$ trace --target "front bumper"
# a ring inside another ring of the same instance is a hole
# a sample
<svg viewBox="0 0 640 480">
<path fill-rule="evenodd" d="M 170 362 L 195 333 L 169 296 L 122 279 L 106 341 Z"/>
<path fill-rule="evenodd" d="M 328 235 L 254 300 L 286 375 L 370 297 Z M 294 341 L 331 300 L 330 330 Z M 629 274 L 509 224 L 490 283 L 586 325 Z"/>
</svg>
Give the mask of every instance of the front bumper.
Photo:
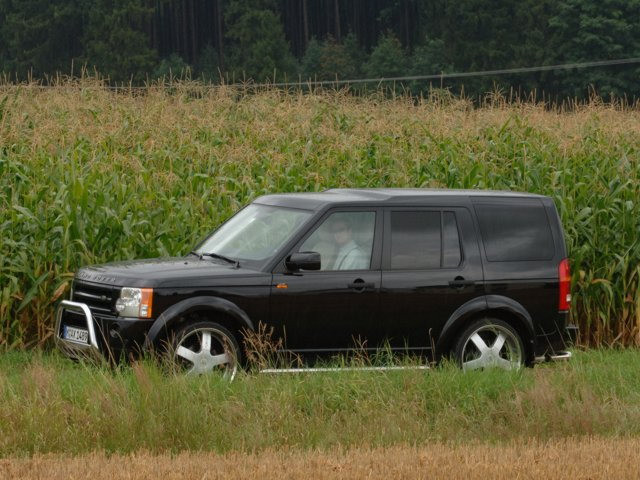
<svg viewBox="0 0 640 480">
<path fill-rule="evenodd" d="M 63 353 L 72 358 L 82 358 L 107 359 L 111 361 L 117 361 L 126 356 L 133 354 L 138 355 L 141 351 L 147 334 L 154 320 L 143 320 L 135 318 L 125 318 L 93 313 L 87 304 L 67 300 L 63 300 L 60 304 L 56 313 L 56 319 L 54 337 L 56 345 Z M 64 338 L 64 325 L 88 330 L 88 339 L 87 343 Z"/>
</svg>

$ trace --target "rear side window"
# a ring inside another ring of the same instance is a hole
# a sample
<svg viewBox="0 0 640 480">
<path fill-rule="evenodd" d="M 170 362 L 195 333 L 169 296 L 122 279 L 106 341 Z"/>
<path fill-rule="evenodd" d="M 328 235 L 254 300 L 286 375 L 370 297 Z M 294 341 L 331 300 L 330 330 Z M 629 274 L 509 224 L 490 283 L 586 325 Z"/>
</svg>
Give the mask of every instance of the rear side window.
<svg viewBox="0 0 640 480">
<path fill-rule="evenodd" d="M 426 211 L 392 211 L 391 216 L 391 241 L 390 264 L 391 269 L 409 269 L 414 270 L 425 269 L 456 268 L 461 262 L 461 254 L 460 243 L 455 215 L 453 212 Z"/>
<path fill-rule="evenodd" d="M 554 255 L 554 245 L 551 231 L 546 213 L 543 205 L 538 202 L 524 203 L 508 204 L 476 204 L 475 208 L 478 218 L 483 239 L 486 256 L 488 261 L 498 262 L 519 261 L 532 261 L 551 260 Z"/>
</svg>

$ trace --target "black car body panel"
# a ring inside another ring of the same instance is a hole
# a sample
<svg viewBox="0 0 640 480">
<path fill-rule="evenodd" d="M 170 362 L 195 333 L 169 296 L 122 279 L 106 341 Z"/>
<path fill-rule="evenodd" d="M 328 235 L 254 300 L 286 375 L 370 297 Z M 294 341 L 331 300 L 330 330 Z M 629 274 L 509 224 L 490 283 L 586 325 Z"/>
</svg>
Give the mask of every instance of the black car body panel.
<svg viewBox="0 0 640 480">
<path fill-rule="evenodd" d="M 480 261 L 478 246 L 475 240 L 475 231 L 468 203 L 459 207 L 452 207 L 450 203 L 440 201 L 431 205 L 418 207 L 412 206 L 399 206 L 386 209 L 385 224 L 385 248 L 382 265 L 382 299 L 380 308 L 387 338 L 392 348 L 429 349 L 437 341 L 445 324 L 460 305 L 484 294 L 482 265 Z M 392 212 L 452 212 L 456 214 L 461 255 L 459 265 L 448 268 L 428 268 L 418 269 L 410 265 L 411 268 L 392 269 L 390 263 L 390 223 Z"/>
<path fill-rule="evenodd" d="M 399 351 L 427 351 L 439 355 L 448 351 L 459 332 L 474 318 L 494 316 L 513 324 L 524 342 L 528 361 L 566 349 L 567 312 L 558 312 L 559 281 L 558 265 L 567 255 L 562 229 L 553 201 L 548 197 L 524 193 L 456 190 L 396 189 L 363 190 L 335 189 L 327 192 L 267 195 L 254 200 L 254 204 L 310 211 L 309 217 L 260 268 L 192 254 L 182 257 L 128 261 L 84 267 L 76 273 L 71 301 L 87 303 L 99 331 L 99 349 L 118 354 L 143 346 L 147 349 L 165 339 L 175 325 L 195 313 L 224 320 L 236 332 L 255 329 L 261 322 L 272 329 L 276 338 L 282 338 L 286 349 L 302 352 L 343 351 L 355 347 L 372 349 L 386 346 Z M 375 212 L 370 268 L 354 270 L 288 271 L 286 261 L 325 220 L 336 212 Z M 394 229 L 413 228 L 413 218 L 440 227 L 440 259 L 424 265 L 397 249 L 406 244 Z M 122 287 L 153 288 L 152 319 L 120 318 L 115 306 Z M 499 224 L 492 224 L 492 214 L 504 207 L 543 222 L 544 226 L 500 244 Z M 61 337 L 65 325 L 83 327 L 81 314 L 63 309 L 56 336 Z M 509 252 L 521 249 L 534 238 L 532 258 L 512 260 Z"/>
</svg>

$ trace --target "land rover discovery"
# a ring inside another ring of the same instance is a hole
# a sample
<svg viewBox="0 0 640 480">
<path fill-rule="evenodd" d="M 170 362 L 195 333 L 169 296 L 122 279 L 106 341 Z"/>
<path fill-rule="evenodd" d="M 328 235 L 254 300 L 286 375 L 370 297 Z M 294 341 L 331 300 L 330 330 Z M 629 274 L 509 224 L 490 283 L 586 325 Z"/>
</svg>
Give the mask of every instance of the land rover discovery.
<svg viewBox="0 0 640 480">
<path fill-rule="evenodd" d="M 333 189 L 318 193 L 273 194 L 259 197 L 225 222 L 185 257 L 125 261 L 81 268 L 74 277 L 70 300 L 62 301 L 56 315 L 55 336 L 58 346 L 71 357 L 93 354 L 115 358 L 168 344 L 173 361 L 195 374 L 217 370 L 234 374 L 244 355 L 243 336 L 263 324 L 270 328 L 285 350 L 300 355 L 328 355 L 360 349 L 375 350 L 381 347 L 437 359 L 448 354 L 466 370 L 495 366 L 510 369 L 544 360 L 568 358 L 567 344 L 577 331 L 566 323 L 571 302 L 569 266 L 560 218 L 551 198 L 535 194 L 470 190 L 406 189 Z"/>
</svg>

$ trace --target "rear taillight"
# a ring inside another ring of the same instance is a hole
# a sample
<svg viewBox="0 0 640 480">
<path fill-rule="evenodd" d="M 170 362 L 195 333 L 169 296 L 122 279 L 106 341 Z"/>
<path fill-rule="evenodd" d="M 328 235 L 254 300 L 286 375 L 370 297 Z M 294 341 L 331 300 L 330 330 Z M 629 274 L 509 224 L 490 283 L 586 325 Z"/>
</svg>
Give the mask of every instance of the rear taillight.
<svg viewBox="0 0 640 480">
<path fill-rule="evenodd" d="M 558 266 L 559 280 L 559 298 L 558 307 L 559 311 L 567 311 L 570 309 L 571 299 L 571 279 L 570 268 L 568 259 L 563 259 Z"/>
</svg>

